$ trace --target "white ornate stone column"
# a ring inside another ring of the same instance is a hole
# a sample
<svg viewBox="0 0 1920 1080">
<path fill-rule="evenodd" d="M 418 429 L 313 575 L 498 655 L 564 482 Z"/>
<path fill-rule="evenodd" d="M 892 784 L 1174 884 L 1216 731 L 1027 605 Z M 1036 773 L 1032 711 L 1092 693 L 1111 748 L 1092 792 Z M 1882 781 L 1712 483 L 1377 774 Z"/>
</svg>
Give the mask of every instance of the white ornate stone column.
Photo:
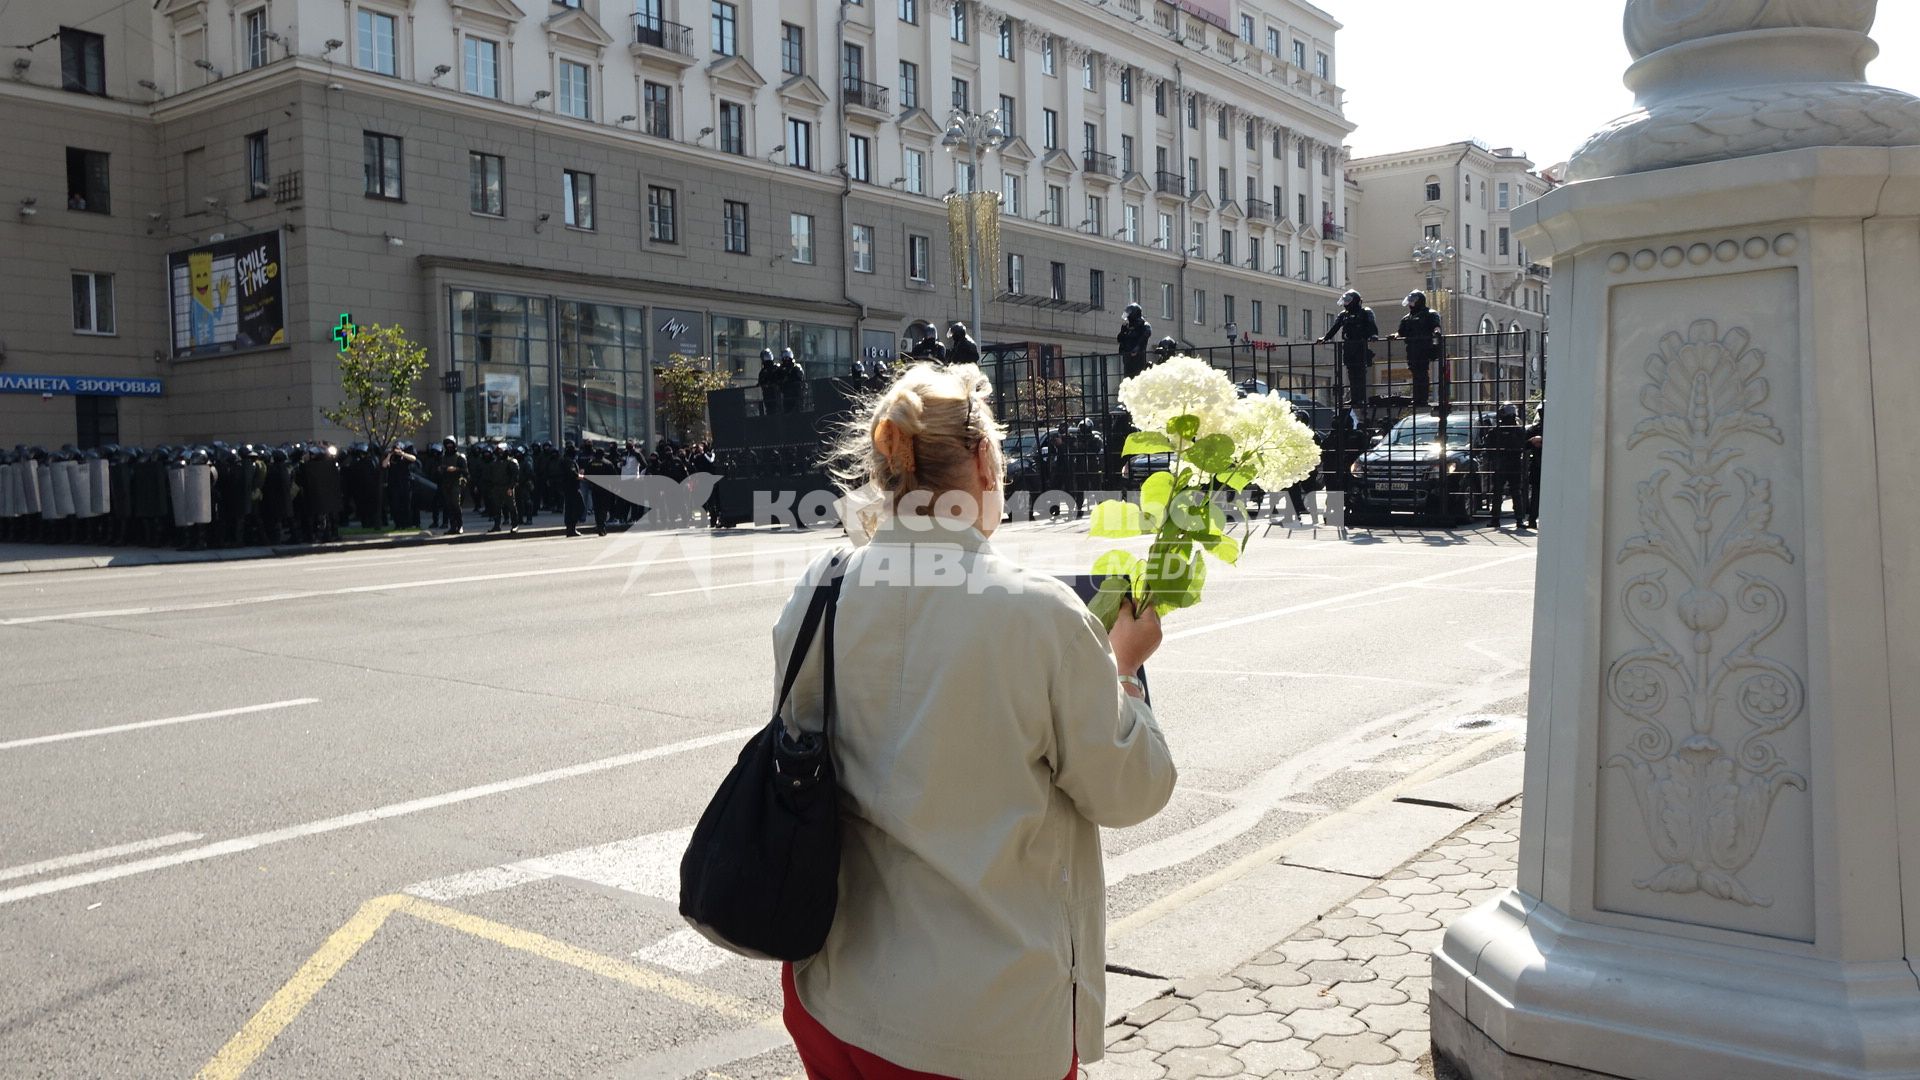
<svg viewBox="0 0 1920 1080">
<path fill-rule="evenodd" d="M 1640 110 L 1597 134 L 1572 162 L 1572 182 L 1514 214 L 1522 242 L 1553 257 L 1565 328 L 1556 331 L 1536 611 L 1526 792 L 1517 888 L 1454 923 L 1433 960 L 1434 1049 L 1474 1078 L 1603 1076 L 1682 1080 L 1920 1077 L 1920 691 L 1920 365 L 1913 334 L 1920 289 L 1920 100 L 1863 83 L 1874 0 L 1628 0 L 1625 19 Z"/>
</svg>

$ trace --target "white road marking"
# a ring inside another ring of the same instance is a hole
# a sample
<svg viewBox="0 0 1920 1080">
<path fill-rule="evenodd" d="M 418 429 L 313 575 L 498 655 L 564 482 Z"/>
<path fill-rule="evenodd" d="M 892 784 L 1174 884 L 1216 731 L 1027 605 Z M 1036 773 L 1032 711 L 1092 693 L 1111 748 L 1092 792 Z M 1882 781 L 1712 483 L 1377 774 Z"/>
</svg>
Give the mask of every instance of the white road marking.
<svg viewBox="0 0 1920 1080">
<path fill-rule="evenodd" d="M 0 869 L 0 881 L 34 876 L 85 864 L 194 841 L 204 838 L 202 833 L 180 832 L 150 839 L 116 845 L 28 864 Z"/>
<path fill-rule="evenodd" d="M 1353 592 L 1321 598 L 1286 607 L 1203 625 L 1165 635 L 1163 640 L 1169 642 L 1274 619 L 1324 607 L 1339 605 L 1348 606 L 1355 600 L 1444 579 L 1494 569 L 1513 562 L 1534 558 L 1533 552 L 1524 553 L 1438 573 L 1409 581 L 1390 583 Z"/>
<path fill-rule="evenodd" d="M 793 578 L 777 578 L 775 579 L 761 579 L 718 585 L 712 585 L 649 593 L 648 597 L 666 597 L 737 588 L 783 584 L 792 584 Z"/>
<path fill-rule="evenodd" d="M 90 582 L 115 583 L 139 577 L 159 576 L 162 572 L 158 570 L 129 571 L 108 567 L 101 567 L 80 570 L 27 572 L 15 575 L 23 580 L 0 582 L 0 588 L 11 588 L 25 586 L 36 586 L 43 587 L 56 584 L 82 584 Z M 89 570 L 113 570 L 111 576 L 94 576 Z"/>
<path fill-rule="evenodd" d="M 307 573 L 353 569 L 373 565 L 380 565 L 393 562 L 414 561 L 411 553 L 373 557 L 363 557 L 350 559 L 328 558 L 317 560 L 314 565 L 294 567 L 299 571 Z"/>
<path fill-rule="evenodd" d="M 444 902 L 506 889 L 519 885 L 548 879 L 550 875 L 510 865 L 489 867 L 420 882 L 402 891 L 423 899 Z"/>
<path fill-rule="evenodd" d="M 0 905 L 237 853 L 379 821 L 417 813 L 719 745 L 737 743 L 760 729 L 756 725 L 504 780 L 221 841 L 160 856 L 0 890 Z"/>
<path fill-rule="evenodd" d="M 1329 679 L 1371 682 L 1436 689 L 1452 689 L 1458 684 L 1394 677 L 1342 673 L 1281 670 L 1275 671 L 1155 666 L 1152 671 L 1156 674 L 1181 674 L 1296 679 Z"/>
<path fill-rule="evenodd" d="M 317 698 L 301 698 L 133 723 L 25 738 L 0 743 L 0 750 L 13 749 L 203 720 L 256 713 L 318 703 Z"/>
<path fill-rule="evenodd" d="M 689 975 L 702 975 L 738 957 L 719 948 L 691 928 L 682 928 L 671 933 L 664 938 L 631 954 L 633 959 Z"/>
<path fill-rule="evenodd" d="M 448 900 L 492 892 L 557 877 L 577 879 L 674 903 L 678 901 L 678 865 L 693 830 L 687 826 L 423 881 L 402 891 L 427 899 Z"/>
<path fill-rule="evenodd" d="M 692 825 L 529 860 L 519 865 L 554 876 L 579 879 L 677 904 L 679 897 L 678 867 L 691 835 Z"/>
<path fill-rule="evenodd" d="M 700 563 L 749 558 L 790 558 L 800 551 L 825 550 L 826 544 L 809 548 L 760 550 L 721 555 L 706 555 L 675 559 L 653 559 L 439 578 L 290 592 L 195 603 L 96 610 L 0 619 L 0 626 L 26 625 L 50 622 L 132 617 L 257 605 L 286 601 L 377 592 L 392 592 L 449 585 L 599 572 L 688 563 Z"/>
<path fill-rule="evenodd" d="M 1348 612 L 1379 606 L 1383 606 L 1404 603 L 1404 598 L 1388 596 L 1384 598 L 1358 603 L 1343 605 L 1337 614 L 1344 614 Z"/>
</svg>

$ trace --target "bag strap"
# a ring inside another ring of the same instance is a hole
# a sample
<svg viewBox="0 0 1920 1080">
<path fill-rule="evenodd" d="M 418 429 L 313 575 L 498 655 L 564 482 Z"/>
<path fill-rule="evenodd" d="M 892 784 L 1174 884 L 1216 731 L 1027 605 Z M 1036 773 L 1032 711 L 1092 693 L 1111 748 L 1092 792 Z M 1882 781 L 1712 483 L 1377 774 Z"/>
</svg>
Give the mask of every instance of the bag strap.
<svg viewBox="0 0 1920 1080">
<path fill-rule="evenodd" d="M 782 685 L 774 710 L 775 716 L 779 716 L 797 680 L 800 667 L 824 618 L 826 622 L 825 692 L 826 714 L 830 718 L 833 700 L 832 613 L 844 579 L 844 554 L 834 556 L 830 562 L 828 579 L 816 585 L 787 663 Z"/>
</svg>

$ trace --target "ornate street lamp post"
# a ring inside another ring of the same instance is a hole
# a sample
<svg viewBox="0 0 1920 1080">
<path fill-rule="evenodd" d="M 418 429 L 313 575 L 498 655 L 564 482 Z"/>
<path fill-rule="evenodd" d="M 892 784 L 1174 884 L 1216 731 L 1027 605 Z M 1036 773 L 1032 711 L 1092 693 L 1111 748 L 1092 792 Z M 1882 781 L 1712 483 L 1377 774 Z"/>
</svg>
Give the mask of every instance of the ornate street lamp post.
<svg viewBox="0 0 1920 1080">
<path fill-rule="evenodd" d="M 1426 268 L 1426 290 L 1430 307 L 1442 311 L 1440 303 L 1444 268 L 1458 258 L 1458 250 L 1453 244 L 1437 236 L 1424 237 L 1412 249 L 1413 262 Z M 1446 414 L 1450 411 L 1451 397 L 1451 371 L 1450 358 L 1443 351 L 1440 361 L 1439 384 L 1440 402 L 1438 410 L 1441 434 L 1444 441 Z M 1457 316 L 1451 309 L 1451 303 L 1446 303 L 1446 315 Z"/>
<path fill-rule="evenodd" d="M 1453 244 L 1437 237 L 1424 237 L 1412 250 L 1413 261 L 1427 269 L 1426 285 L 1430 306 L 1434 302 L 1441 287 L 1443 268 L 1457 258 L 1457 249 Z"/>
<path fill-rule="evenodd" d="M 970 163 L 969 190 L 958 195 L 964 200 L 964 216 L 967 280 L 971 302 L 969 329 L 975 341 L 984 347 L 986 340 L 983 323 L 981 247 L 989 238 L 983 233 L 991 231 L 995 240 L 998 234 L 998 212 L 982 221 L 982 157 L 1000 147 L 1008 138 L 999 110 L 972 114 L 956 108 L 951 115 L 941 144 L 950 152 L 965 152 Z M 1003 356 L 996 354 L 994 363 L 996 392 L 1001 392 Z M 984 268 L 985 275 L 992 275 L 996 267 L 990 264 Z"/>
</svg>

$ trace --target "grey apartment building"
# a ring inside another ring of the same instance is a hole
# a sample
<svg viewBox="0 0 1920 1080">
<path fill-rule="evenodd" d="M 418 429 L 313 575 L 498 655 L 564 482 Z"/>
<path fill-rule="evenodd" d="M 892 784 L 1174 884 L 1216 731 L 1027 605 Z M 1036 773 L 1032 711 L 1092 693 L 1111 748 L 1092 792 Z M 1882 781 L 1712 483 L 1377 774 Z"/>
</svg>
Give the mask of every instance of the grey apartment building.
<svg viewBox="0 0 1920 1080">
<path fill-rule="evenodd" d="M 1110 350 L 1124 304 L 1137 300 L 1162 334 L 1197 345 L 1225 344 L 1228 324 L 1249 340 L 1304 340 L 1322 327 L 1348 277 L 1343 116 L 1330 15 L 1297 0 L 1037 0 L 992 6 L 960 0 L 636 0 L 626 7 L 602 0 L 64 0 L 0 4 L 0 41 L 20 46 L 0 78 L 0 128 L 9 133 L 0 342 L 0 444 L 338 437 L 317 411 L 337 401 L 341 325 L 400 324 L 430 349 L 430 435 L 649 438 L 656 434 L 652 365 L 682 353 L 750 382 L 761 348 L 791 347 L 814 376 L 849 370 L 856 356 L 890 357 L 922 325 L 966 317 L 970 299 L 957 285 L 944 195 L 978 189 L 1000 193 L 1000 256 L 984 279 L 984 340 L 1070 354 Z M 941 142 L 953 111 L 1001 112 L 1010 137 L 975 169 Z"/>
<path fill-rule="evenodd" d="M 1551 308 L 1551 267 L 1532 257 L 1514 233 L 1512 211 L 1546 194 L 1556 183 L 1521 152 L 1468 140 L 1352 160 L 1349 176 L 1359 186 L 1367 227 L 1354 246 L 1351 280 L 1374 307 L 1383 327 L 1398 325 L 1406 293 L 1418 288 L 1442 293 L 1448 332 L 1484 336 L 1500 332 L 1527 343 L 1524 352 L 1501 350 L 1497 359 L 1488 357 L 1483 346 L 1471 361 L 1456 349 L 1459 378 L 1524 382 L 1529 389 L 1539 389 L 1543 335 L 1548 331 Z M 1415 257 L 1416 248 L 1451 248 L 1452 257 L 1423 261 Z M 1394 381 L 1408 378 L 1402 368 L 1383 374 Z"/>
</svg>

